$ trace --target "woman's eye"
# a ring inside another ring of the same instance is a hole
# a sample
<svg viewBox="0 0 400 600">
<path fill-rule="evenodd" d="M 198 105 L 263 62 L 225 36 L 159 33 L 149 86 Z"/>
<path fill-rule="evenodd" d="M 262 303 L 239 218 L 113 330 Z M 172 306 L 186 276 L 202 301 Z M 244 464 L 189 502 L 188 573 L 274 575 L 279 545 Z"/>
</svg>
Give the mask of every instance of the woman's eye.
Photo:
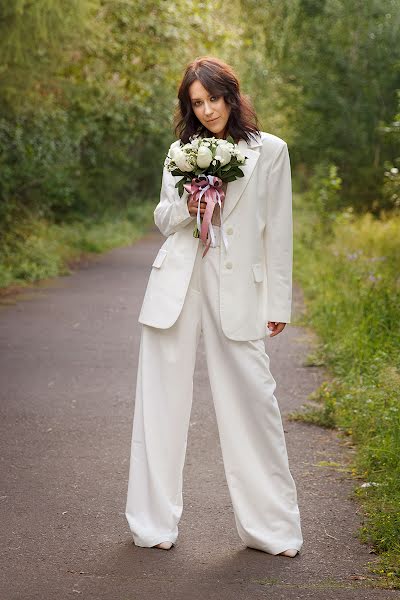
<svg viewBox="0 0 400 600">
<path fill-rule="evenodd" d="M 212 95 L 211 100 L 218 100 L 219 96 L 213 96 Z M 197 105 L 201 104 L 201 101 L 195 101 L 194 104 L 194 106 L 199 106 Z"/>
</svg>

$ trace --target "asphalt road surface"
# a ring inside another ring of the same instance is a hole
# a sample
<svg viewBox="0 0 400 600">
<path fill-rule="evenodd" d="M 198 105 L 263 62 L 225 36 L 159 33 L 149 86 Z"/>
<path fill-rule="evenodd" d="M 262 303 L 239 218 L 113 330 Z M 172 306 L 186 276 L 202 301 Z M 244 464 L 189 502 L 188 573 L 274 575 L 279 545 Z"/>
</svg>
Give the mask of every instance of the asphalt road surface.
<svg viewBox="0 0 400 600">
<path fill-rule="evenodd" d="M 124 516 L 140 329 L 137 319 L 152 261 L 164 238 L 154 230 L 137 243 L 82 262 L 73 274 L 36 285 L 27 291 L 2 298 L 0 308 L 1 444 L 1 487 L 0 496 L 2 549 L 0 561 L 0 600 L 59 600 L 78 598 L 96 600 L 199 599 L 374 599 L 400 597 L 400 592 L 376 588 L 378 579 L 369 579 L 366 563 L 377 559 L 368 546 L 360 544 L 355 533 L 363 518 L 351 494 L 356 482 L 347 471 L 319 464 L 323 461 L 348 465 L 352 451 L 336 432 L 288 420 L 287 413 L 299 407 L 324 378 L 323 368 L 303 365 L 315 342 L 312 332 L 290 323 L 280 335 L 265 341 L 272 373 L 277 382 L 276 394 L 283 418 L 291 471 L 296 482 L 304 539 L 301 554 L 292 559 L 246 548 L 237 534 L 224 472 L 215 417 L 201 342 L 197 358 L 194 395 L 184 475 L 184 508 L 177 545 L 169 551 L 135 547 Z M 294 316 L 304 310 L 300 290 L 295 287 Z"/>
</svg>

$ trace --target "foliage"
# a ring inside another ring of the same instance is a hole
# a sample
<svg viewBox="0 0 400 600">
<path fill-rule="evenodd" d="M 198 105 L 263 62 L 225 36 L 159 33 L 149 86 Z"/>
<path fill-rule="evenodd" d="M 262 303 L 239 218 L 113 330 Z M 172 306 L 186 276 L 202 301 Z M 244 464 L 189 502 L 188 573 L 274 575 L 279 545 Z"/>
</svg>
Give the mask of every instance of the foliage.
<svg viewBox="0 0 400 600">
<path fill-rule="evenodd" d="M 354 466 L 358 477 L 374 484 L 355 490 L 366 508 L 366 518 L 360 533 L 362 539 L 372 544 L 378 553 L 383 553 L 384 572 L 400 587 L 399 539 L 400 535 L 400 465 L 398 458 L 400 451 L 400 364 L 399 360 L 400 332 L 398 325 L 400 318 L 399 292 L 400 282 L 398 267 L 400 263 L 400 214 L 391 212 L 378 219 L 369 213 L 357 217 L 351 208 L 336 214 L 332 227 L 331 235 L 327 237 L 318 217 L 303 197 L 295 196 L 295 275 L 304 290 L 307 310 L 304 320 L 316 330 L 320 339 L 319 352 L 332 375 L 310 398 L 312 404 L 293 417 L 330 427 L 337 427 L 357 445 Z"/>
<path fill-rule="evenodd" d="M 18 218 L 18 212 L 28 215 L 48 216 L 51 212 L 68 206 L 72 201 L 74 172 L 79 166 L 79 139 L 70 126 L 67 113 L 61 109 L 50 111 L 38 108 L 34 114 L 19 116 L 12 120 L 0 119 L 0 222 L 11 225 L 13 219 Z"/>
<path fill-rule="evenodd" d="M 335 221 L 336 212 L 341 200 L 338 199 L 341 188 L 342 180 L 339 176 L 337 166 L 333 164 L 329 164 L 319 163 L 316 167 L 313 175 L 310 179 L 308 192 L 304 196 L 304 201 L 308 203 L 313 212 L 318 218 L 318 222 L 326 237 L 331 231 L 332 226 Z"/>
<path fill-rule="evenodd" d="M 312 172 L 318 189 L 328 165 L 336 165 L 342 186 L 325 201 L 333 211 L 351 203 L 356 208 L 391 208 L 398 194 L 397 161 L 400 154 L 395 115 L 395 90 L 399 85 L 399 46 L 395 42 L 400 17 L 399 0 L 356 0 L 326 0 L 322 3 L 311 0 L 271 0 L 267 6 L 251 0 L 243 5 L 237 0 L 230 5 L 230 20 L 223 19 L 227 7 L 219 0 L 203 3 L 185 0 L 168 3 L 158 0 L 72 0 L 68 4 L 57 0 L 12 0 L 0 8 L 0 103 L 2 118 L 0 124 L 0 163 L 1 230 L 26 217 L 41 216 L 61 222 L 104 213 L 111 208 L 123 208 L 135 198 L 152 198 L 159 190 L 161 165 L 172 136 L 171 125 L 177 85 L 186 62 L 203 53 L 218 54 L 234 66 L 241 77 L 242 91 L 252 96 L 263 128 L 288 139 L 294 170 L 304 174 L 303 182 Z M 387 174 L 382 187 L 383 171 Z"/>
<path fill-rule="evenodd" d="M 68 52 L 88 32 L 90 19 L 96 7 L 96 0 L 71 0 L 67 3 L 62 0 L 36 0 L 32 2 L 25 0 L 9 0 L 0 5 L 0 106 L 2 115 L 20 114 L 25 108 L 41 105 L 58 94 L 58 67 L 69 59 Z"/>
<path fill-rule="evenodd" d="M 144 203 L 129 206 L 123 211 L 115 212 L 99 219 L 87 218 L 65 224 L 55 224 L 42 218 L 27 218 L 16 222 L 12 230 L 8 231 L 2 242 L 2 261 L 0 265 L 0 288 L 17 285 L 21 286 L 42 279 L 71 272 L 68 265 L 82 254 L 98 253 L 117 246 L 129 245 L 143 235 L 153 221 L 154 202 L 143 202 Z"/>
<path fill-rule="evenodd" d="M 400 208 L 400 158 L 393 160 L 393 163 L 386 162 L 385 167 L 383 189 L 383 196 L 386 200 L 388 205 L 391 205 L 396 208 Z"/>
<path fill-rule="evenodd" d="M 219 27 L 214 15 L 222 8 L 222 3 L 214 0 L 206 5 L 189 0 L 178 0 L 172 4 L 151 0 L 139 3 L 129 0 L 78 0 L 67 3 L 56 0 L 39 0 L 33 3 L 22 0 L 11 0 L 8 6 L 0 9 L 0 53 L 3 65 L 0 74 L 0 104 L 3 116 L 0 122 L 0 257 L 5 251 L 5 234 L 11 227 L 19 237 L 24 228 L 21 221 L 44 218 L 59 223 L 103 215 L 116 209 L 123 210 L 133 202 L 153 198 L 160 192 L 162 162 L 171 139 L 172 112 L 177 81 L 186 62 L 209 47 L 206 33 L 212 39 L 215 50 L 226 41 L 226 31 Z"/>
<path fill-rule="evenodd" d="M 400 86 L 400 46 L 397 39 L 400 28 L 400 0 L 270 0 L 267 13 L 263 4 L 246 0 L 243 5 L 248 17 L 250 35 L 256 33 L 258 42 L 265 55 L 264 60 L 256 63 L 256 89 L 263 91 L 263 117 L 274 124 L 289 143 L 293 162 L 298 166 L 303 162 L 309 171 L 321 162 L 336 164 L 343 180 L 341 197 L 360 211 L 369 210 L 378 213 L 381 208 L 389 208 L 381 192 L 384 164 L 386 160 L 392 160 L 400 154 L 398 141 L 394 144 L 381 135 L 381 125 L 392 120 L 396 107 L 396 91 Z"/>
<path fill-rule="evenodd" d="M 383 187 L 383 197 L 385 200 L 385 205 L 396 209 L 400 209 L 400 91 L 398 91 L 399 110 L 393 121 L 388 125 L 381 128 L 382 135 L 398 152 L 392 161 L 386 161 L 384 165 L 385 167 Z"/>
</svg>

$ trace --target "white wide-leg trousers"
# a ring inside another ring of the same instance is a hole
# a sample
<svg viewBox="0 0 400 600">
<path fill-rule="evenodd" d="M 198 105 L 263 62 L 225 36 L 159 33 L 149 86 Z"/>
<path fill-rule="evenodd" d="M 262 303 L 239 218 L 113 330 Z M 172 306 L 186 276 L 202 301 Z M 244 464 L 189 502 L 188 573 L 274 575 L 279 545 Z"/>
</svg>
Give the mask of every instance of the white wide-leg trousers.
<svg viewBox="0 0 400 600">
<path fill-rule="evenodd" d="M 136 546 L 151 547 L 163 541 L 176 542 L 178 535 L 178 525 L 183 509 L 182 482 L 192 401 L 193 379 L 197 347 L 201 333 L 204 339 L 207 366 L 221 444 L 222 456 L 238 534 L 246 546 L 277 554 L 289 548 L 300 549 L 303 542 L 295 482 L 289 469 L 288 457 L 280 411 L 274 394 L 276 383 L 271 374 L 263 340 L 233 341 L 222 333 L 219 315 L 219 245 L 210 248 L 203 259 L 204 246 L 200 241 L 192 276 L 181 314 L 171 329 L 161 329 L 142 325 L 136 389 L 126 510 L 125 514 Z M 213 226 L 219 240 L 220 228 Z"/>
</svg>

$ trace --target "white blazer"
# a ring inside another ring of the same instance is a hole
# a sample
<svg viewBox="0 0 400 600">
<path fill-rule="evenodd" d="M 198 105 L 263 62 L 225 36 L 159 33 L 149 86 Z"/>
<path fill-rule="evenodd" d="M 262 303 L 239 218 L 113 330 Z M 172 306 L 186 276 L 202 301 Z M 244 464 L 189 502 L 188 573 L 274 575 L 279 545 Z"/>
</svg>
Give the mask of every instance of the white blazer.
<svg viewBox="0 0 400 600">
<path fill-rule="evenodd" d="M 280 137 L 261 131 L 256 141 L 252 140 L 249 144 L 244 140 L 239 140 L 239 148 L 248 158 L 242 168 L 244 177 L 228 183 L 222 215 L 228 242 L 227 251 L 221 240 L 220 257 L 220 314 L 223 333 L 230 339 L 240 341 L 259 339 L 266 336 L 268 321 L 290 322 L 292 294 L 292 265 L 293 245 L 291 168 L 287 144 Z M 186 295 L 199 243 L 204 244 L 192 235 L 196 217 L 190 215 L 187 205 L 189 193 L 185 190 L 181 198 L 174 184 L 182 177 L 172 175 L 164 166 L 159 202 L 154 211 L 155 224 L 166 238 L 154 260 L 139 317 L 139 323 L 163 329 L 171 327 L 179 317 Z M 179 138 L 171 146 L 179 145 Z"/>
</svg>

